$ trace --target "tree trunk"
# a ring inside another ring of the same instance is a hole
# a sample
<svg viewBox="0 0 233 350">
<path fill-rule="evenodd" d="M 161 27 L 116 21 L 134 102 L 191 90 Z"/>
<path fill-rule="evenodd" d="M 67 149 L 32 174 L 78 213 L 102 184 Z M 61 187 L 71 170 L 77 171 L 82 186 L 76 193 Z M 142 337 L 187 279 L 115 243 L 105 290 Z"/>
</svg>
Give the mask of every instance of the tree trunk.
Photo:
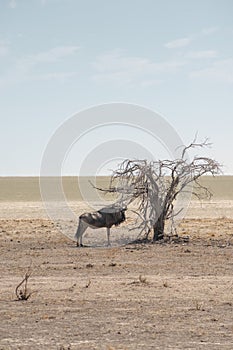
<svg viewBox="0 0 233 350">
<path fill-rule="evenodd" d="M 163 239 L 164 237 L 165 218 L 164 214 L 162 213 L 155 224 L 153 228 L 153 241 L 157 241 Z"/>
</svg>

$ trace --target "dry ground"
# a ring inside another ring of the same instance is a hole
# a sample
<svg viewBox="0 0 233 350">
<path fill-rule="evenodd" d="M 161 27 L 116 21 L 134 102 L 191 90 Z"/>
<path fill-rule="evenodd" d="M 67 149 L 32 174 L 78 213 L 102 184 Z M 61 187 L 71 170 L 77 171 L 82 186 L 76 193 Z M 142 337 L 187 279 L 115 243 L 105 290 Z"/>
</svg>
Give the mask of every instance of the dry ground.
<svg viewBox="0 0 233 350">
<path fill-rule="evenodd" d="M 159 349 L 233 349 L 233 218 L 228 215 L 232 209 L 226 209 L 221 201 L 222 208 L 217 203 L 208 210 L 217 214 L 211 217 L 207 210 L 194 209 L 182 222 L 178 230 L 181 236 L 190 236 L 189 241 L 183 241 L 166 244 L 130 245 L 111 248 L 76 248 L 74 242 L 57 232 L 56 228 L 34 204 L 12 205 L 2 204 L 2 217 L 0 221 L 1 276 L 0 289 L 0 349 L 88 349 L 112 350 Z M 35 292 L 28 301 L 16 301 L 15 290 L 30 265 L 34 273 L 29 280 L 29 288 Z"/>
</svg>

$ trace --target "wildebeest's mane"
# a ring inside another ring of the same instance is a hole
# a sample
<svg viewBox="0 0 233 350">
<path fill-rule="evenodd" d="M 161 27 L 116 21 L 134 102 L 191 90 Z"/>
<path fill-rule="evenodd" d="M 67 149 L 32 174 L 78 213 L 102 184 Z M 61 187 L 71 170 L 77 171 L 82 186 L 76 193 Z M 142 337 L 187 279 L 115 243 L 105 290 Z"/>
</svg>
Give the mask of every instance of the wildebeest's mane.
<svg viewBox="0 0 233 350">
<path fill-rule="evenodd" d="M 126 211 L 127 208 L 118 206 L 111 205 L 113 206 L 108 206 L 104 207 L 97 211 L 100 213 L 115 213 L 122 212 Z"/>
</svg>

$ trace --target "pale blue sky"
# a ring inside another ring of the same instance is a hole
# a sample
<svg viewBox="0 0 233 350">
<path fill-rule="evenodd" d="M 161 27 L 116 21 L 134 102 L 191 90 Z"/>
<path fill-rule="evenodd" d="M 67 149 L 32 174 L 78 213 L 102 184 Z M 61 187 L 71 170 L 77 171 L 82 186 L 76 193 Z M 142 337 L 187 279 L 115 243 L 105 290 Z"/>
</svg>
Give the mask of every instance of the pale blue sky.
<svg viewBox="0 0 233 350">
<path fill-rule="evenodd" d="M 224 172 L 233 174 L 232 148 L 233 144 L 233 0 L 63 0 L 0 0 L 0 107 L 1 129 L 1 175 L 39 175 L 42 155 L 48 141 L 58 126 L 74 113 L 94 105 L 109 102 L 127 102 L 141 105 L 161 113 L 176 130 L 185 143 L 190 142 L 198 130 L 200 139 L 209 137 L 214 146 L 206 153 L 224 164 Z M 67 162 L 66 174 L 74 173 Z"/>
</svg>

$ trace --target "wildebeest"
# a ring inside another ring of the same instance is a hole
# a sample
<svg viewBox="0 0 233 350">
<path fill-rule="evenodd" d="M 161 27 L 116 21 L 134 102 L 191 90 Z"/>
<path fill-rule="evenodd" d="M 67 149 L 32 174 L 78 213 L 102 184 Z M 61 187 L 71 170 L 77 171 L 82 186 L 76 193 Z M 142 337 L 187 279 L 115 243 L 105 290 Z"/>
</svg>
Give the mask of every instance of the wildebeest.
<svg viewBox="0 0 233 350">
<path fill-rule="evenodd" d="M 126 219 L 125 215 L 126 207 L 115 206 L 111 206 L 105 207 L 95 212 L 91 213 L 86 213 L 82 214 L 79 218 L 79 224 L 74 238 L 77 240 L 77 246 L 83 246 L 82 241 L 82 237 L 87 228 L 90 227 L 94 229 L 98 228 L 107 227 L 107 233 L 108 247 L 110 244 L 110 229 L 113 225 L 117 226 L 121 223 Z"/>
</svg>

